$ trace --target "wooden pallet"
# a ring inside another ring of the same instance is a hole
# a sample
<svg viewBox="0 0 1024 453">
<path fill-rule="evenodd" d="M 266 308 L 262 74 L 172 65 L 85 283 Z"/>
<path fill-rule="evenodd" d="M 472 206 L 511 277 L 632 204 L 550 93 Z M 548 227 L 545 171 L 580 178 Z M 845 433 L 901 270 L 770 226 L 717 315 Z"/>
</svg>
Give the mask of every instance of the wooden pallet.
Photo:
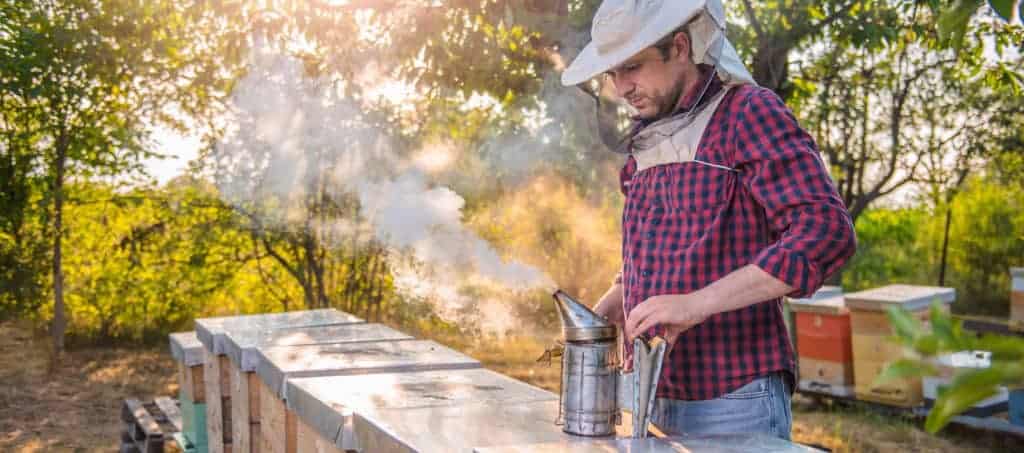
<svg viewBox="0 0 1024 453">
<path fill-rule="evenodd" d="M 166 444 L 173 439 L 174 434 L 180 432 L 182 423 L 180 410 L 176 401 L 170 398 L 161 397 L 145 404 L 138 399 L 130 398 L 125 400 L 122 407 L 121 418 L 123 424 L 120 453 L 164 453 Z"/>
</svg>

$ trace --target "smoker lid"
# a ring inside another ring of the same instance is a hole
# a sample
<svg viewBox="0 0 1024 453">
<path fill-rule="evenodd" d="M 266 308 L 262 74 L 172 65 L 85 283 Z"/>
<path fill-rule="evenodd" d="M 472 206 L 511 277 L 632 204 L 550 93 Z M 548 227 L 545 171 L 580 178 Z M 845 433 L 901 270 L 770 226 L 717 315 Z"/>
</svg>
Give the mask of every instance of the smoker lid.
<svg viewBox="0 0 1024 453">
<path fill-rule="evenodd" d="M 563 336 L 566 341 L 591 341 L 613 339 L 617 336 L 615 327 L 581 303 L 573 299 L 563 291 L 559 290 L 553 294 L 560 319 L 561 319 Z"/>
</svg>

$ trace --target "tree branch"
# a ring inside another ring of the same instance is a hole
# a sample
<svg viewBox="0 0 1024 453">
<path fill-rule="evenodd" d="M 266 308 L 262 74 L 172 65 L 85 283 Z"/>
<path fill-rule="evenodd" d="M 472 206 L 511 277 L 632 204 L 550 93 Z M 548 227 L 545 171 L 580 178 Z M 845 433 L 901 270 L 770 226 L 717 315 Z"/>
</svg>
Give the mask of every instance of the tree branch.
<svg viewBox="0 0 1024 453">
<path fill-rule="evenodd" d="M 743 0 L 744 5 L 744 9 L 753 29 L 755 33 L 755 37 L 759 40 L 764 36 L 762 25 L 757 17 L 753 7 L 750 0 Z"/>
</svg>

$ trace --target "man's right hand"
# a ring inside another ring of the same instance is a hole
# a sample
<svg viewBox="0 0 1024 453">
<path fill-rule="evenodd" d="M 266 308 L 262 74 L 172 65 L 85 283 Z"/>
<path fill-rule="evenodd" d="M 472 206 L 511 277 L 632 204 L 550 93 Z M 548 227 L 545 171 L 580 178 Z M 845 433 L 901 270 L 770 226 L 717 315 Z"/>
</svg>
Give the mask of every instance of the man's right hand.
<svg viewBox="0 0 1024 453">
<path fill-rule="evenodd" d="M 625 323 L 625 318 L 623 310 L 623 288 L 621 284 L 613 284 L 600 299 L 593 309 L 595 313 L 606 318 L 610 323 L 623 328 Z"/>
</svg>

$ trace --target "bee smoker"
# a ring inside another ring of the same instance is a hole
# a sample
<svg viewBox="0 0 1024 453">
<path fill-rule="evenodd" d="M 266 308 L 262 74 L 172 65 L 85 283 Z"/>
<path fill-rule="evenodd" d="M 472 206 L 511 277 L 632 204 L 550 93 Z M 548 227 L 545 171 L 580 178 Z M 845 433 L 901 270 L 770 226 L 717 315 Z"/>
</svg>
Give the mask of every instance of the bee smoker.
<svg viewBox="0 0 1024 453">
<path fill-rule="evenodd" d="M 553 295 L 562 324 L 563 343 L 559 414 L 557 422 L 566 433 L 583 436 L 609 436 L 615 434 L 615 426 L 621 424 L 621 410 L 632 412 L 633 437 L 647 437 L 650 416 L 667 345 L 659 336 L 648 342 L 639 338 L 634 341 L 633 371 L 624 373 L 621 365 L 616 328 L 585 306 L 558 289 Z"/>
</svg>

